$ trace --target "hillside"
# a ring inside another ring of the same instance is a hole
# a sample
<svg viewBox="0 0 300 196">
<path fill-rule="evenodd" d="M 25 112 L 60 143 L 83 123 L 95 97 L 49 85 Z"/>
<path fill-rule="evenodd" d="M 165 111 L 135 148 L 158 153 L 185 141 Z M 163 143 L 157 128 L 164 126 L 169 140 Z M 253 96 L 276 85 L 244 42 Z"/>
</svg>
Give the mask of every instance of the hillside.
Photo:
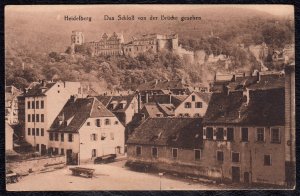
<svg viewBox="0 0 300 196">
<path fill-rule="evenodd" d="M 98 40 L 101 33 L 123 32 L 126 41 L 130 41 L 132 36 L 145 33 L 178 33 L 180 43 L 186 48 L 193 50 L 203 49 L 208 53 L 224 53 L 235 57 L 236 64 L 235 69 L 250 70 L 257 66 L 255 60 L 248 54 L 236 48 L 236 44 L 240 43 L 251 44 L 259 44 L 264 41 L 271 47 L 278 48 L 285 44 L 294 42 L 294 28 L 287 19 L 262 12 L 243 8 L 222 7 L 173 10 L 159 10 L 142 7 L 127 7 L 117 6 L 113 9 L 109 7 L 84 6 L 84 8 L 72 7 L 65 9 L 61 6 L 44 9 L 6 8 L 5 13 L 5 34 L 6 80 L 7 84 L 14 84 L 19 87 L 23 87 L 30 82 L 38 78 L 73 80 L 96 82 L 100 84 L 99 89 L 112 88 L 130 89 L 135 87 L 144 80 L 150 80 L 156 78 L 184 78 L 191 83 L 204 82 L 203 76 L 208 74 L 212 76 L 213 72 L 217 69 L 217 65 L 209 65 L 210 72 L 206 66 L 202 70 L 196 65 L 188 65 L 176 56 L 169 54 L 159 54 L 155 57 L 151 54 L 146 54 L 134 59 L 122 57 L 118 58 L 112 58 L 77 56 L 76 58 L 62 57 L 62 59 L 49 57 L 50 52 L 63 53 L 70 44 L 70 35 L 72 30 L 76 29 L 84 32 L 86 41 Z M 102 16 L 133 15 L 138 16 L 158 16 L 162 15 L 169 16 L 202 16 L 200 21 L 185 22 L 177 21 L 104 21 Z M 92 22 L 71 22 L 62 20 L 65 15 L 79 15 L 92 17 Z M 211 33 L 220 38 L 221 42 L 215 42 L 208 39 Z"/>
</svg>

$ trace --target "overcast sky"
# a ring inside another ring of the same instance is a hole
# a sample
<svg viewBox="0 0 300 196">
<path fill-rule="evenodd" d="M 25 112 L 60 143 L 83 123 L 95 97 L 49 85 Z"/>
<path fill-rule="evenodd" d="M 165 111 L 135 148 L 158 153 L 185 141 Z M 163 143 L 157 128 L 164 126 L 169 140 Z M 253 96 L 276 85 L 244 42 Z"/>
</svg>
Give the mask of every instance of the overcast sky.
<svg viewBox="0 0 300 196">
<path fill-rule="evenodd" d="M 146 6 L 147 9 L 162 10 L 185 10 L 201 8 L 227 7 L 231 7 L 242 8 L 252 9 L 269 13 L 274 15 L 283 16 L 290 15 L 294 15 L 294 9 L 293 5 L 273 5 L 269 4 L 251 5 L 241 5 L 237 4 L 227 5 L 207 5 L 209 4 L 203 5 L 198 4 L 196 5 L 186 5 L 188 4 L 182 5 L 178 4 L 176 5 L 115 5 L 113 6 L 118 6 L 118 8 L 122 7 L 131 6 L 145 7 Z M 88 7 L 97 7 L 97 5 L 42 5 L 44 6 L 38 5 L 28 5 L 14 6 L 10 5 L 5 7 L 7 8 L 5 9 L 14 10 L 29 10 L 33 11 L 33 7 L 34 8 L 42 8 L 43 10 L 44 11 L 63 10 L 67 8 L 71 9 L 78 8 L 83 9 L 81 8 Z M 98 5 L 102 8 L 106 8 L 112 6 L 110 5 Z M 34 9 L 34 10 L 39 11 L 41 10 L 39 9 Z"/>
</svg>

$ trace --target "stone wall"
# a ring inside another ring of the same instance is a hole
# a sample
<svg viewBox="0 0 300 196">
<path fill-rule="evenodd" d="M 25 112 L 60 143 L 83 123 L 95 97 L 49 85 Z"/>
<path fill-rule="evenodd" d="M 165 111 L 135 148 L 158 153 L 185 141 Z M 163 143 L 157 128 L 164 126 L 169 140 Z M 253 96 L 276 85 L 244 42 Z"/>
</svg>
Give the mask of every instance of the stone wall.
<svg viewBox="0 0 300 196">
<path fill-rule="evenodd" d="M 56 169 L 54 168 L 59 167 L 65 166 L 66 162 L 66 160 L 65 156 L 56 156 L 54 157 L 38 157 L 30 159 L 19 161 L 7 162 L 6 164 L 6 168 L 8 168 L 14 172 L 17 173 L 21 174 L 25 174 L 29 172 L 29 171 L 36 172 L 46 170 L 50 168 Z"/>
</svg>

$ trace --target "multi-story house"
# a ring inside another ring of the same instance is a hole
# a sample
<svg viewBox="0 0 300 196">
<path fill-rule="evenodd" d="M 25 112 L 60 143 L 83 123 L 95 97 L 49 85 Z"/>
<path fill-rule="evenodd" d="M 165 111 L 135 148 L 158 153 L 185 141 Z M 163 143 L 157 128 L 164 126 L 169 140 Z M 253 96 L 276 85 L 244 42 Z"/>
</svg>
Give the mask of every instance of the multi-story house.
<svg viewBox="0 0 300 196">
<path fill-rule="evenodd" d="M 148 118 L 148 119 L 135 129 L 135 130 L 129 137 L 127 141 L 127 154 L 128 158 L 127 165 L 131 167 L 140 166 L 144 168 L 153 168 L 161 170 L 169 171 L 187 174 L 198 174 L 207 173 L 199 165 L 201 159 L 203 147 L 202 130 L 202 118 Z"/>
<path fill-rule="evenodd" d="M 203 120 L 203 149 L 202 164 L 206 166 L 208 171 L 213 171 L 218 174 L 219 178 L 226 181 L 249 183 L 260 183 L 285 185 L 285 150 L 284 107 L 284 88 L 260 88 L 257 85 L 255 88 L 226 93 L 213 93 L 205 116 Z"/>
<path fill-rule="evenodd" d="M 94 97 L 82 98 L 76 98 L 74 95 L 64 106 L 55 119 L 49 130 L 49 135 L 47 139 L 49 140 L 49 147 L 48 149 L 50 154 L 59 154 L 66 155 L 67 164 L 79 164 L 86 162 L 93 161 L 96 157 L 111 154 L 124 154 L 124 138 L 125 140 L 124 132 L 125 128 L 115 115 L 104 106 L 99 100 Z"/>
<path fill-rule="evenodd" d="M 5 89 L 5 120 L 8 124 L 13 125 L 15 125 L 19 123 L 19 118 L 18 120 L 19 114 L 19 107 L 18 96 L 22 93 L 20 90 L 13 86 L 6 86 Z"/>
<path fill-rule="evenodd" d="M 205 115 L 212 93 L 193 92 L 179 105 L 174 109 L 175 116 L 188 117 L 202 117 Z"/>
<path fill-rule="evenodd" d="M 135 95 L 117 96 L 112 96 L 103 95 L 99 96 L 95 96 L 102 104 L 106 106 L 106 108 L 110 110 L 124 125 L 126 125 L 130 122 L 131 122 L 133 117 L 135 113 L 138 113 L 138 101 Z"/>
<path fill-rule="evenodd" d="M 40 81 L 24 92 L 25 102 L 25 140 L 33 146 L 35 150 L 41 152 L 41 154 L 46 154 L 47 150 L 48 140 L 49 136 L 47 131 L 71 95 L 77 94 L 80 87 L 80 82 L 64 82 L 60 81 L 56 82 L 52 82 Z"/>
</svg>

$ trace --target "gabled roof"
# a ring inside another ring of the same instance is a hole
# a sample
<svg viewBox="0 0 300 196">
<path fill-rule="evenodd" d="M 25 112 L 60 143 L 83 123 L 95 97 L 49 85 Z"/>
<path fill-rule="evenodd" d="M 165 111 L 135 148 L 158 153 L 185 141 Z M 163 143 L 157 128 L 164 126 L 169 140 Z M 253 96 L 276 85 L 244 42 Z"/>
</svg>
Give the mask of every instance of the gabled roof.
<svg viewBox="0 0 300 196">
<path fill-rule="evenodd" d="M 175 115 L 174 110 L 175 110 L 175 106 L 172 104 L 158 104 L 160 103 L 157 104 L 159 107 L 163 112 L 163 114 L 164 112 L 166 116 L 173 116 Z"/>
<path fill-rule="evenodd" d="M 102 95 L 100 96 L 96 96 L 96 98 L 106 106 L 110 111 L 115 112 L 125 112 L 129 107 L 131 103 L 135 96 L 135 95 L 117 96 L 108 96 Z M 116 107 L 114 108 L 109 108 L 109 104 L 112 103 L 116 104 Z M 123 104 L 125 104 L 124 108 L 123 105 Z M 121 106 L 122 104 L 122 108 Z"/>
<path fill-rule="evenodd" d="M 255 90 L 249 91 L 249 102 L 247 106 L 246 100 L 247 98 L 243 96 L 243 92 L 241 91 L 229 92 L 229 94 L 223 93 L 213 93 L 205 116 L 204 115 L 203 123 L 207 125 L 220 124 L 228 124 L 260 126 L 269 126 L 284 125 L 284 88 L 276 88 L 278 89 L 259 90 Z"/>
<path fill-rule="evenodd" d="M 102 103 L 95 98 L 93 97 L 89 97 L 91 98 L 79 98 L 74 101 L 75 100 L 69 99 L 68 101 L 63 108 L 50 127 L 50 131 L 73 132 L 78 132 L 78 131 L 86 120 L 89 118 L 106 117 L 114 117 L 114 114 L 107 109 L 106 108 Z M 62 122 L 64 123 L 59 123 L 60 120 L 64 121 Z"/>
<path fill-rule="evenodd" d="M 203 93 L 205 92 L 194 92 L 195 94 L 201 98 L 204 102 L 209 103 L 212 93 L 207 92 Z"/>
<path fill-rule="evenodd" d="M 141 91 L 152 90 L 160 90 L 177 89 L 188 89 L 186 88 L 190 87 L 181 80 L 169 80 L 161 81 L 155 80 L 153 81 L 140 84 L 137 88 L 137 90 Z"/>
<path fill-rule="evenodd" d="M 164 115 L 163 111 L 161 111 L 157 103 L 146 103 L 142 109 L 142 112 L 147 112 L 149 116 L 150 117 L 154 118 L 157 117 L 157 114 L 161 114 Z"/>
<path fill-rule="evenodd" d="M 24 94 L 25 97 L 43 96 L 44 96 L 46 95 L 44 94 L 56 84 L 56 82 L 46 82 L 44 83 L 35 83 L 32 87 L 28 89 L 27 93 Z"/>
<path fill-rule="evenodd" d="M 203 144 L 202 135 L 202 120 L 199 118 L 148 118 L 146 121 L 136 128 L 134 132 L 132 133 L 127 141 L 128 144 L 153 145 L 158 145 L 176 147 L 180 148 L 189 149 L 201 148 Z"/>
</svg>

